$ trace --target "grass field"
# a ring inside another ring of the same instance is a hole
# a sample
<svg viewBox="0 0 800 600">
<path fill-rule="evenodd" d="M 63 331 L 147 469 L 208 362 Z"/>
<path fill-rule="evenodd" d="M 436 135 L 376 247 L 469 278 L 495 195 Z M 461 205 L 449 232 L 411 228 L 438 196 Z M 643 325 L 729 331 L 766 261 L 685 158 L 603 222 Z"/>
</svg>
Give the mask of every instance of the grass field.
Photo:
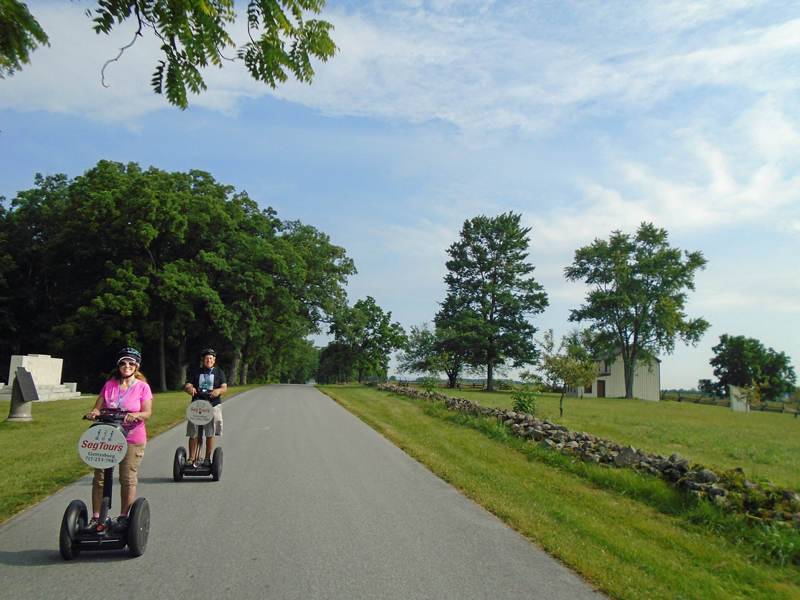
<svg viewBox="0 0 800 600">
<path fill-rule="evenodd" d="M 800 597 L 800 566 L 793 564 L 800 536 L 791 533 L 773 546 L 770 536 L 784 535 L 774 531 L 747 528 L 708 505 L 697 505 L 659 479 L 640 475 L 630 470 L 602 468 L 538 448 L 512 436 L 495 419 L 478 419 L 444 410 L 443 404 L 412 400 L 357 386 L 325 386 L 322 390 L 445 480 L 579 573 L 604 593 L 620 600 L 659 599 L 681 600 L 717 598 L 780 600 Z M 592 421 L 593 409 L 573 410 L 569 400 L 566 408 L 571 427 L 598 433 L 590 424 L 594 422 L 610 429 L 604 434 L 615 438 L 626 422 L 635 422 L 633 403 L 620 401 L 619 418 Z M 485 406 L 502 405 L 498 394 L 477 395 Z M 627 441 L 646 446 L 649 425 Z M 694 445 L 702 442 L 689 436 L 680 451 L 691 458 Z M 547 413 L 557 406 L 557 397 L 540 401 L 541 410 Z M 660 429 L 669 430 L 668 413 L 643 420 L 662 421 Z M 669 444 L 673 434 L 663 432 L 657 443 Z M 679 419 L 678 430 L 686 429 L 683 419 Z"/>
<path fill-rule="evenodd" d="M 582 431 L 661 454 L 670 455 L 677 452 L 694 461 L 726 470 L 741 467 L 750 478 L 768 480 L 776 484 L 800 490 L 800 419 L 786 414 L 762 412 L 736 413 L 727 408 L 693 403 L 653 402 L 638 400 L 564 397 L 564 418 L 559 418 L 558 394 L 543 394 L 537 401 L 537 417 L 551 418 L 573 430 Z M 439 392 L 476 401 L 487 407 L 512 408 L 511 392 L 458 391 L 439 388 Z"/>
<path fill-rule="evenodd" d="M 85 396 L 77 399 L 48 402 L 37 402 L 32 407 L 33 421 L 25 423 L 7 423 L 0 420 L 0 519 L 1 523 L 89 473 L 91 469 L 80 460 L 77 450 L 77 441 L 90 423 L 81 419 L 93 406 L 97 396 Z M 152 438 L 184 420 L 189 398 L 184 392 L 155 393 L 152 418 L 147 423 L 148 438 Z M 225 399 L 242 392 L 257 386 L 238 386 L 225 395 Z M 0 401 L 0 413 L 3 419 L 8 415 L 11 401 Z"/>
</svg>

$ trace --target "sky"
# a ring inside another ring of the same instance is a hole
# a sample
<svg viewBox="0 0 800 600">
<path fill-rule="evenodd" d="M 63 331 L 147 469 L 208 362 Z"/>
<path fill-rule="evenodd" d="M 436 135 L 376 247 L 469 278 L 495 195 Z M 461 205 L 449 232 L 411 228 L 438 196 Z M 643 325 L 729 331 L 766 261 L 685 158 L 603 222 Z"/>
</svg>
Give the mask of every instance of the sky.
<svg viewBox="0 0 800 600">
<path fill-rule="evenodd" d="M 530 261 L 549 298 L 549 308 L 531 319 L 540 332 L 552 328 L 559 337 L 575 327 L 568 315 L 584 301 L 587 286 L 563 278 L 576 250 L 617 230 L 633 234 L 643 221 L 668 230 L 670 246 L 702 253 L 709 263 L 697 276 L 685 310 L 690 318 L 704 317 L 712 325 L 696 347 L 678 343 L 672 355 L 661 355 L 662 388 L 694 388 L 700 378 L 712 378 L 712 349 L 722 334 L 750 336 L 791 357 L 796 370 L 800 364 L 800 21 L 796 3 L 759 0 L 516 1 L 466 0 L 330 0 L 321 16 L 333 24 L 337 54 L 326 63 L 316 62 L 314 83 L 287 82 L 276 89 L 251 80 L 241 62 L 204 71 L 208 91 L 189 98 L 190 107 L 182 112 L 151 91 L 150 80 L 160 54 L 155 40 L 143 37 L 100 72 L 135 35 L 127 23 L 106 36 L 93 33 L 87 11 L 94 3 L 38 0 L 26 3 L 50 37 L 50 46 L 36 50 L 23 70 L 0 82 L 0 195 L 10 201 L 19 191 L 33 188 L 35 174 L 79 176 L 103 159 L 172 171 L 203 170 L 289 220 L 299 220 L 328 234 L 355 261 L 358 271 L 346 287 L 351 304 L 369 295 L 407 329 L 431 321 L 445 296 L 446 251 L 469 218 L 515 212 L 530 231 Z M 234 25 L 234 40 L 244 40 L 243 19 Z"/>
</svg>

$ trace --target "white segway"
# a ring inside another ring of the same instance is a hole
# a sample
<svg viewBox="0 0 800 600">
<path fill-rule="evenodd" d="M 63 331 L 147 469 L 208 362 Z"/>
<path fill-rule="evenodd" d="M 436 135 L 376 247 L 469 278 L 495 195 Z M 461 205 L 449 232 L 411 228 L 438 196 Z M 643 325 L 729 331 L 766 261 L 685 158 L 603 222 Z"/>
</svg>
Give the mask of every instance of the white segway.
<svg viewBox="0 0 800 600">
<path fill-rule="evenodd" d="M 129 511 L 127 528 L 119 530 L 109 516 L 112 496 L 114 467 L 122 461 L 127 451 L 126 431 L 121 426 L 127 412 L 114 409 L 102 409 L 97 421 L 81 436 L 78 446 L 78 452 L 84 462 L 91 467 L 105 470 L 102 503 L 96 529 L 88 529 L 88 512 L 83 500 L 73 500 L 65 511 L 60 528 L 59 549 L 62 557 L 66 560 L 74 559 L 82 551 L 93 551 L 122 549 L 127 545 L 132 556 L 137 557 L 143 554 L 146 548 L 149 535 L 150 517 L 149 502 L 144 498 L 136 498 Z"/>
<path fill-rule="evenodd" d="M 184 476 L 197 477 L 210 475 L 214 481 L 219 481 L 222 473 L 223 459 L 223 453 L 222 448 L 216 447 L 211 455 L 211 465 L 204 465 L 200 460 L 204 436 L 203 426 L 213 420 L 213 406 L 207 399 L 199 398 L 189 404 L 186 411 L 188 420 L 198 426 L 197 442 L 195 446 L 195 456 L 189 457 L 187 451 L 184 447 L 179 447 L 175 453 L 173 465 L 173 477 L 175 482 L 181 482 Z M 202 392 L 196 395 L 201 396 Z"/>
</svg>

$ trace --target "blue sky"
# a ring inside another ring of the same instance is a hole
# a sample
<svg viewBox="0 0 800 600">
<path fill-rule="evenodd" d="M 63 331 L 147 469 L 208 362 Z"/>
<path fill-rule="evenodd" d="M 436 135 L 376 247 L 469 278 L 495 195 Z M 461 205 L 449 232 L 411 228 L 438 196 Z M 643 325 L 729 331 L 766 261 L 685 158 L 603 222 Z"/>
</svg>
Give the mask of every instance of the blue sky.
<svg viewBox="0 0 800 600">
<path fill-rule="evenodd" d="M 703 252 L 708 262 L 686 307 L 690 317 L 704 316 L 713 325 L 697 348 L 679 345 L 673 355 L 662 357 L 662 388 L 693 387 L 699 378 L 711 377 L 711 348 L 724 333 L 754 337 L 800 362 L 800 109 L 800 23 L 794 3 L 749 0 L 565 1 L 331 1 L 323 16 L 334 24 L 338 55 L 317 67 L 314 84 L 288 83 L 275 90 L 249 79 L 241 63 L 206 72 L 208 90 L 182 112 L 151 92 L 148 84 L 158 56 L 157 43 L 143 38 L 106 70 L 106 88 L 101 84 L 101 67 L 132 39 L 133 29 L 124 26 L 110 36 L 96 36 L 85 13 L 91 2 L 28 2 L 28 6 L 50 36 L 51 46 L 36 51 L 25 69 L 0 83 L 0 194 L 8 199 L 33 186 L 35 173 L 79 175 L 104 158 L 172 171 L 205 170 L 288 219 L 298 219 L 325 232 L 354 259 L 359 272 L 347 286 L 351 303 L 369 294 L 407 328 L 432 319 L 445 295 L 446 248 L 457 239 L 463 221 L 480 214 L 521 213 L 530 233 L 535 276 L 549 294 L 550 307 L 533 322 L 560 335 L 570 330 L 569 310 L 580 305 L 587 288 L 562 277 L 577 249 L 618 229 L 632 233 L 643 220 L 668 230 L 672 246 Z"/>
</svg>

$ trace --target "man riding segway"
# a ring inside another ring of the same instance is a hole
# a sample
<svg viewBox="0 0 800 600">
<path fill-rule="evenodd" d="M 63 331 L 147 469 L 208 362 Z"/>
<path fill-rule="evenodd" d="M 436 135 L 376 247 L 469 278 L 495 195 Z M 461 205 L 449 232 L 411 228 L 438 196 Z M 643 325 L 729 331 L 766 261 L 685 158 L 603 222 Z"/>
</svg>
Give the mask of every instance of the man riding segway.
<svg viewBox="0 0 800 600">
<path fill-rule="evenodd" d="M 206 348 L 201 353 L 202 366 L 191 373 L 183 389 L 190 395 L 193 400 L 200 399 L 208 400 L 213 408 L 213 420 L 205 425 L 198 426 L 191 421 L 187 421 L 187 429 L 186 433 L 189 438 L 189 460 L 195 468 L 201 466 L 200 462 L 198 442 L 199 427 L 204 427 L 203 432 L 206 438 L 205 459 L 202 466 L 210 466 L 215 436 L 221 436 L 223 427 L 221 403 L 221 395 L 228 391 L 225 376 L 221 369 L 215 367 L 216 353 L 212 348 Z"/>
</svg>

